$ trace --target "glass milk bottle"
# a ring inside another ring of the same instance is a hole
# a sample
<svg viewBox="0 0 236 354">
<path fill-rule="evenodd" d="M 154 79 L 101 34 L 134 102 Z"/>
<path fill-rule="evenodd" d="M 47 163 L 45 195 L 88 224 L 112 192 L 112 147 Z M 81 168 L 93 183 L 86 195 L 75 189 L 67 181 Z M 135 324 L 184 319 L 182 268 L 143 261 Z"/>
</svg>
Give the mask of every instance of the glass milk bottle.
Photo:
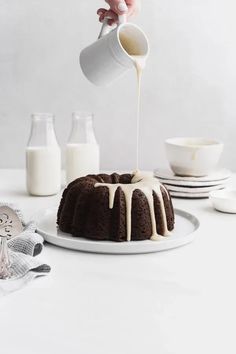
<svg viewBox="0 0 236 354">
<path fill-rule="evenodd" d="M 66 170 L 67 184 L 79 177 L 85 176 L 89 174 L 97 174 L 99 171 L 99 147 L 96 140 L 94 132 L 93 123 L 93 116 L 91 113 L 81 112 L 75 112 L 72 116 L 72 128 L 71 132 L 66 148 Z"/>
<path fill-rule="evenodd" d="M 56 138 L 54 126 L 54 117 L 52 114 L 42 113 L 37 114 L 33 114 L 32 117 L 31 133 L 26 150 L 26 162 L 27 184 L 27 189 L 29 194 L 37 196 L 47 196 L 57 194 L 61 188 L 61 151 Z"/>
</svg>

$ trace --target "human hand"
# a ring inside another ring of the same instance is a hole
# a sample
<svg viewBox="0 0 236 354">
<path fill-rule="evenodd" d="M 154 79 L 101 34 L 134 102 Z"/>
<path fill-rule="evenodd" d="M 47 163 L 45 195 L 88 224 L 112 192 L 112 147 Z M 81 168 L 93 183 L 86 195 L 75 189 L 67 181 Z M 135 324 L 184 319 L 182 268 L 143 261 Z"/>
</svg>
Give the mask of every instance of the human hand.
<svg viewBox="0 0 236 354">
<path fill-rule="evenodd" d="M 109 10 L 102 8 L 98 9 L 97 13 L 99 16 L 99 22 L 103 22 L 104 18 L 107 17 L 109 18 L 108 23 L 110 25 L 112 25 L 117 22 L 118 18 L 118 15 L 122 15 L 125 14 L 129 17 L 133 15 L 138 12 L 139 8 L 139 1 L 137 0 L 104 0 L 109 4 L 110 8 Z"/>
</svg>

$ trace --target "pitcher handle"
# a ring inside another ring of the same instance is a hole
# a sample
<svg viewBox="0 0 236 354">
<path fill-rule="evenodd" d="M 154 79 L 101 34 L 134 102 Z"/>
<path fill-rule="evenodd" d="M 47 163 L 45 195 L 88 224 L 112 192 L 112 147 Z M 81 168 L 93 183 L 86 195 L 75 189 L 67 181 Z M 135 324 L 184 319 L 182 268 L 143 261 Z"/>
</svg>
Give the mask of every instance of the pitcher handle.
<svg viewBox="0 0 236 354">
<path fill-rule="evenodd" d="M 106 17 L 105 17 L 102 24 L 101 30 L 99 34 L 98 39 L 102 38 L 104 36 L 110 32 L 114 27 L 115 26 L 109 26 L 108 24 L 108 20 L 112 18 Z M 123 14 L 118 16 L 118 26 L 127 22 L 127 18 L 126 14 Z"/>
</svg>

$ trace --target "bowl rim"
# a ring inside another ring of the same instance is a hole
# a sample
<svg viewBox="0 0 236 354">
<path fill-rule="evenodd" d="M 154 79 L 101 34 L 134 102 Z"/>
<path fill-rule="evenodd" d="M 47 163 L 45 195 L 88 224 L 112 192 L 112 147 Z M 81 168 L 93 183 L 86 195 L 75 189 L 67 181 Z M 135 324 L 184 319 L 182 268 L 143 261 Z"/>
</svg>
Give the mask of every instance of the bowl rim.
<svg viewBox="0 0 236 354">
<path fill-rule="evenodd" d="M 197 146 L 198 150 L 200 148 L 204 148 L 202 149 L 209 148 L 207 149 L 214 147 L 223 147 L 224 145 L 224 143 L 222 141 L 211 138 L 199 137 L 171 137 L 173 138 L 168 138 L 165 140 L 165 144 L 177 147 L 186 148 L 190 148 L 196 149 Z M 190 145 L 191 144 L 184 143 L 184 141 L 196 141 L 196 146 L 194 143 Z M 204 143 L 205 140 L 205 145 Z"/>
<path fill-rule="evenodd" d="M 236 202 L 236 193 L 236 189 L 224 189 L 220 190 L 212 191 L 209 193 L 209 195 L 211 199 L 223 200 L 232 202 Z M 233 195 L 230 197 L 229 195 L 230 193 L 235 194 L 235 196 Z"/>
</svg>

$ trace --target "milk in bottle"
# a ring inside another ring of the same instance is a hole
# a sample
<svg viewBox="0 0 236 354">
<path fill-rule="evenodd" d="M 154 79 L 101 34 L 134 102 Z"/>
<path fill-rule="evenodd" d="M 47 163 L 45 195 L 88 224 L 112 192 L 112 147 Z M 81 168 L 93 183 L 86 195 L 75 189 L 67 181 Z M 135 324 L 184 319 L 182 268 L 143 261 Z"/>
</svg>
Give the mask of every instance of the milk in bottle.
<svg viewBox="0 0 236 354">
<path fill-rule="evenodd" d="M 99 147 L 96 141 L 93 126 L 93 116 L 91 113 L 83 112 L 74 112 L 72 118 L 72 128 L 71 132 L 66 148 L 66 173 L 67 183 L 69 183 L 75 179 L 79 177 L 85 176 L 89 174 L 95 174 L 99 173 Z"/>
<path fill-rule="evenodd" d="M 32 115 L 32 122 L 30 138 L 26 150 L 26 163 L 27 189 L 29 194 L 37 196 L 47 196 L 56 194 L 60 191 L 61 185 L 61 153 L 59 145 L 58 145 L 54 129 L 54 117 L 50 114 L 41 113 Z"/>
</svg>

